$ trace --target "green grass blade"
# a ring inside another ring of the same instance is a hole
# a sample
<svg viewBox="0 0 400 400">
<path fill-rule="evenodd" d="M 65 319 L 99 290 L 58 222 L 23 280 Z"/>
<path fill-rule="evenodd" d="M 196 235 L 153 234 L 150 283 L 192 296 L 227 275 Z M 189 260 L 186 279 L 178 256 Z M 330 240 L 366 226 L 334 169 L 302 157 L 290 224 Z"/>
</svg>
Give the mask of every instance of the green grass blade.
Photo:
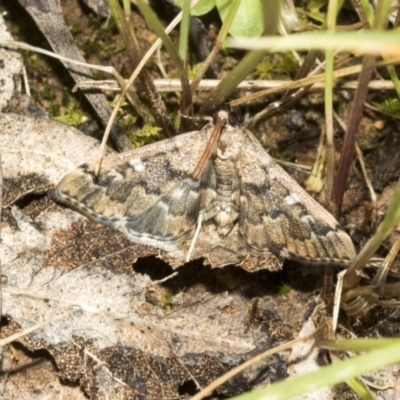
<svg viewBox="0 0 400 400">
<path fill-rule="evenodd" d="M 179 76 L 181 81 L 182 87 L 182 91 L 181 112 L 185 112 L 188 107 L 190 106 L 192 99 L 188 77 L 183 61 L 180 56 L 177 50 L 172 41 L 169 37 L 165 32 L 164 28 L 156 15 L 149 5 L 143 0 L 137 0 L 137 5 L 145 19 L 148 24 L 151 28 L 161 39 L 169 54 L 173 60 L 179 72 Z"/>
<path fill-rule="evenodd" d="M 374 235 L 367 242 L 351 264 L 345 276 L 343 285 L 346 290 L 353 287 L 360 281 L 360 275 L 358 272 L 363 265 L 365 265 L 377 250 L 385 238 L 389 235 L 392 230 L 400 221 L 400 185 L 398 185 L 397 189 L 390 203 L 385 216 Z"/>
<path fill-rule="evenodd" d="M 200 114 L 209 114 L 216 109 L 218 105 L 222 104 L 225 99 L 234 91 L 238 84 L 244 80 L 251 72 L 253 72 L 258 63 L 262 60 L 265 54 L 265 51 L 257 51 L 250 51 L 243 59 L 220 83 L 210 94 L 203 105 L 200 111 Z M 272 0 L 263 0 L 265 34 L 270 34 L 275 33 L 279 22 L 280 14 L 279 2 Z"/>
<path fill-rule="evenodd" d="M 395 363 L 400 361 L 400 340 L 396 343 L 347 360 L 338 362 L 322 368 L 315 372 L 276 383 L 264 388 L 232 398 L 232 400 L 285 400 L 329 386 L 337 384 L 349 379 L 363 374 Z"/>
<path fill-rule="evenodd" d="M 187 62 L 188 44 L 189 34 L 190 12 L 190 6 L 191 0 L 184 0 L 183 2 L 182 15 L 182 19 L 180 25 L 179 49 L 179 55 L 185 66 Z"/>
</svg>

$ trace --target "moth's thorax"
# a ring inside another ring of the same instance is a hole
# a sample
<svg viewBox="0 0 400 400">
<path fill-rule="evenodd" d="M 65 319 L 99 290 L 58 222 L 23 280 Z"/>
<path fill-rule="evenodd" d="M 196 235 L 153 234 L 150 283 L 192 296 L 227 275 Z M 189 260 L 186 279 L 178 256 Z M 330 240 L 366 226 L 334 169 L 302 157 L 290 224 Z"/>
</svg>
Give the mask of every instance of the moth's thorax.
<svg viewBox="0 0 400 400">
<path fill-rule="evenodd" d="M 246 137 L 245 132 L 241 129 L 227 125 L 221 132 L 217 147 L 216 153 L 217 157 L 223 160 L 231 159 L 234 162 L 236 162 L 245 143 Z"/>
<path fill-rule="evenodd" d="M 236 166 L 236 162 L 245 140 L 245 136 L 242 131 L 234 127 L 227 125 L 221 133 L 213 160 L 216 176 L 216 190 L 215 209 L 216 213 L 214 217 L 218 233 L 222 237 L 227 236 L 237 222 L 239 215 L 239 178 Z"/>
</svg>

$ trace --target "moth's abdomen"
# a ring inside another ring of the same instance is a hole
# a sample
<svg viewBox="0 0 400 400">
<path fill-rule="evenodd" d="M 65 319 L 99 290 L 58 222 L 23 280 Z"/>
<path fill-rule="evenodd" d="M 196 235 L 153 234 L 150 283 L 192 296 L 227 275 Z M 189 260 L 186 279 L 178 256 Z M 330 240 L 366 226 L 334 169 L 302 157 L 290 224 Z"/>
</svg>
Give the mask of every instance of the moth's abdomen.
<svg viewBox="0 0 400 400">
<path fill-rule="evenodd" d="M 214 164 L 216 175 L 216 215 L 213 217 L 217 227 L 218 234 L 222 237 L 226 237 L 237 222 L 239 217 L 239 198 L 240 194 L 238 187 L 239 178 L 237 174 L 233 160 L 229 158 L 227 159 L 222 159 L 215 157 Z"/>
</svg>

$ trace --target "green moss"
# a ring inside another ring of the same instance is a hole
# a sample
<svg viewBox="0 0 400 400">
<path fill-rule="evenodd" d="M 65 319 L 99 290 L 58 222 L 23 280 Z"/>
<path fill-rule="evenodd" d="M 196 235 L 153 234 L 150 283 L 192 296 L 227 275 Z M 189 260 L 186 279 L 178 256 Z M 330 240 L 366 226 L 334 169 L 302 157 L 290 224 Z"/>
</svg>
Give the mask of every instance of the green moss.
<svg viewBox="0 0 400 400">
<path fill-rule="evenodd" d="M 61 103 L 63 107 L 66 107 L 70 104 L 71 100 L 71 94 L 70 90 L 64 87 L 62 91 L 62 94 Z"/>
<path fill-rule="evenodd" d="M 198 63 L 189 68 L 188 73 L 189 80 L 190 79 L 194 79 L 200 70 L 204 63 Z"/>
<path fill-rule="evenodd" d="M 43 69 L 41 56 L 39 54 L 33 53 L 32 55 L 31 53 L 27 59 L 27 61 L 28 65 L 36 72 L 40 74 L 43 73 Z"/>
<path fill-rule="evenodd" d="M 48 113 L 51 118 L 52 118 L 56 117 L 60 115 L 60 105 L 56 103 L 51 103 L 48 109 Z"/>
<path fill-rule="evenodd" d="M 50 102 L 54 102 L 56 99 L 56 94 L 54 90 L 50 85 L 46 83 L 41 93 L 41 98 Z"/>
<path fill-rule="evenodd" d="M 134 129 L 126 130 L 129 138 L 133 145 L 137 148 L 150 143 L 153 143 L 155 139 L 159 136 L 159 132 L 161 131 L 161 128 L 153 126 L 146 124 L 140 129 Z"/>
<path fill-rule="evenodd" d="M 169 292 L 169 291 L 164 294 L 164 300 L 158 303 L 158 307 L 164 311 L 166 313 L 172 312 L 175 307 L 174 303 L 173 305 L 173 300 L 176 295 L 182 292 L 182 289 L 179 289 L 173 292 Z"/>
<path fill-rule="evenodd" d="M 280 286 L 279 291 L 279 295 L 284 296 L 288 296 L 291 290 L 291 289 L 290 285 L 286 284 L 284 284 Z"/>
<path fill-rule="evenodd" d="M 160 308 L 166 313 L 168 313 L 172 311 L 174 306 L 172 302 L 174 297 L 172 293 L 170 292 L 166 292 L 168 293 L 165 293 L 163 301 L 158 304 L 159 308 Z"/>
<path fill-rule="evenodd" d="M 110 55 L 115 54 L 115 51 L 120 51 L 121 45 L 121 40 L 114 40 L 114 36 L 118 34 L 118 30 L 114 21 L 112 18 L 108 20 L 108 23 L 105 23 L 104 19 L 98 16 L 91 16 L 88 22 L 88 26 L 93 29 L 94 34 L 85 40 L 81 47 L 84 52 L 86 56 L 93 54 L 98 54 L 100 48 L 106 54 Z"/>
<path fill-rule="evenodd" d="M 400 100 L 398 97 L 394 97 L 386 96 L 382 102 L 373 102 L 373 105 L 377 108 L 383 113 L 390 119 L 397 118 L 399 118 L 400 114 Z"/>
<path fill-rule="evenodd" d="M 99 15 L 93 14 L 92 13 L 89 17 L 88 23 L 88 27 L 95 29 L 93 30 L 98 30 L 102 28 L 104 24 L 104 18 Z"/>
<path fill-rule="evenodd" d="M 94 81 L 95 80 L 104 80 L 108 78 L 108 75 L 103 71 L 97 70 L 93 70 L 92 72 Z"/>
<path fill-rule="evenodd" d="M 65 108 L 64 115 L 55 117 L 53 119 L 55 120 L 71 126 L 77 126 L 82 122 L 83 114 L 83 113 L 78 103 L 72 102 Z"/>
<path fill-rule="evenodd" d="M 255 74 L 257 78 L 264 80 L 273 79 L 286 79 L 292 77 L 298 68 L 298 64 L 291 53 L 287 53 L 283 54 L 272 54 L 264 58 L 262 62 L 257 65 Z"/>
<path fill-rule="evenodd" d="M 75 36 L 76 35 L 82 33 L 82 27 L 80 23 L 74 23 L 71 27 L 70 29 L 71 33 L 71 34 Z"/>
</svg>

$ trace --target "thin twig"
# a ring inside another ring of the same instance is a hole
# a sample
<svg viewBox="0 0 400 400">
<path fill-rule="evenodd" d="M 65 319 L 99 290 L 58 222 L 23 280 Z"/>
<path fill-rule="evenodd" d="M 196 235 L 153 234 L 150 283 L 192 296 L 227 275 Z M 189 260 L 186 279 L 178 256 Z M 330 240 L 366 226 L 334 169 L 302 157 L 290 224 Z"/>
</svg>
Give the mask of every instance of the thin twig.
<svg viewBox="0 0 400 400">
<path fill-rule="evenodd" d="M 258 93 L 247 96 L 230 102 L 230 106 L 236 106 L 248 101 L 256 100 L 258 97 L 270 95 L 289 90 L 296 89 L 318 83 L 320 85 L 324 88 L 325 86 L 325 74 L 315 74 L 322 64 L 304 78 L 290 81 L 286 81 L 286 84 L 281 86 L 271 86 L 270 88 Z M 354 66 L 338 69 L 333 72 L 333 76 L 335 79 L 358 73 L 362 70 L 362 65 L 356 65 Z M 377 67 L 384 66 L 389 64 L 389 60 L 387 61 L 374 62 L 373 67 Z M 352 81 L 351 85 L 345 87 L 347 88 L 357 89 L 359 81 Z M 400 57 L 390 59 L 390 63 L 396 64 L 400 63 Z M 388 82 L 386 87 L 394 89 L 393 82 L 389 81 Z M 380 81 L 374 81 L 374 83 L 371 87 L 375 87 L 378 89 Z M 339 87 L 344 88 L 339 81 L 335 81 L 335 87 Z M 348 83 L 343 83 L 343 85 L 348 85 Z"/>
<path fill-rule="evenodd" d="M 364 104 L 368 90 L 368 83 L 372 75 L 373 68 L 372 67 L 374 60 L 373 56 L 367 55 L 363 57 L 363 68 L 359 77 L 359 85 L 355 93 L 349 120 L 344 138 L 343 146 L 337 172 L 335 179 L 332 199 L 335 205 L 337 215 L 339 215 L 341 210 L 344 194 L 355 149 L 355 144 L 360 122 L 361 121 Z"/>
<path fill-rule="evenodd" d="M 277 92 L 286 91 L 288 87 L 293 87 L 293 81 L 279 80 L 244 80 L 235 89 L 235 91 L 244 91 L 248 92 L 257 91 L 265 89 Z M 113 80 L 107 80 L 95 81 L 92 80 L 88 81 L 81 81 L 74 86 L 73 91 L 80 89 L 95 89 L 118 92 L 121 91 L 121 86 Z M 182 90 L 180 79 L 156 79 L 153 81 L 158 92 L 178 92 Z M 387 90 L 394 90 L 394 86 L 392 80 L 373 80 L 369 82 L 368 89 L 380 91 Z M 219 84 L 220 80 L 216 79 L 202 79 L 196 89 L 201 92 L 212 90 Z M 334 89 L 341 89 L 355 90 L 359 82 L 354 80 L 345 82 L 339 80 L 334 83 Z M 319 91 L 324 90 L 323 74 L 319 74 L 320 82 L 313 83 L 309 91 Z M 142 91 L 143 87 L 138 83 L 129 88 L 134 91 Z M 258 101 L 258 98 L 250 99 L 247 97 L 245 102 Z M 370 106 L 370 108 L 382 112 L 382 111 Z M 232 105 L 237 104 L 233 101 L 229 103 Z M 301 85 L 296 81 L 296 87 Z M 123 86 L 128 82 L 125 80 Z"/>
<path fill-rule="evenodd" d="M 372 220 L 375 220 L 376 216 L 377 201 L 377 197 L 372 185 L 372 183 L 365 165 L 362 152 L 357 143 L 356 142 L 355 146 L 357 154 L 362 171 L 365 182 L 370 194 L 371 201 L 373 205 L 373 211 Z M 346 125 L 344 122 L 336 112 L 333 113 L 334 117 L 345 133 L 346 129 Z"/>
</svg>

